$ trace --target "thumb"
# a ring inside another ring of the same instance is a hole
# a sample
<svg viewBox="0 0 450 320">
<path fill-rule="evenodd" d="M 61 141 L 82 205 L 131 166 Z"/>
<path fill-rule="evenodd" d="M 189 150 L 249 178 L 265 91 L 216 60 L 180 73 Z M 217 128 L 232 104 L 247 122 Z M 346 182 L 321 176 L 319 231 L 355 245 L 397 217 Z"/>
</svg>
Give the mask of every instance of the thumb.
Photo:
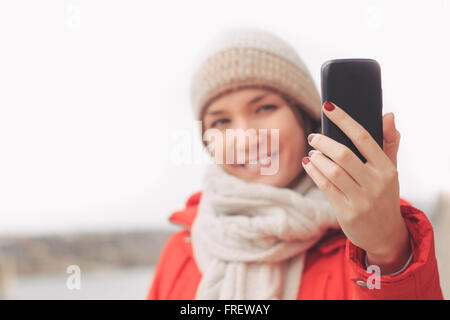
<svg viewBox="0 0 450 320">
<path fill-rule="evenodd" d="M 395 122 L 394 115 L 392 112 L 384 115 L 382 121 L 383 119 L 383 150 L 388 157 L 389 157 L 397 168 L 397 154 L 399 146 L 400 140 L 400 135 L 395 126 Z"/>
</svg>

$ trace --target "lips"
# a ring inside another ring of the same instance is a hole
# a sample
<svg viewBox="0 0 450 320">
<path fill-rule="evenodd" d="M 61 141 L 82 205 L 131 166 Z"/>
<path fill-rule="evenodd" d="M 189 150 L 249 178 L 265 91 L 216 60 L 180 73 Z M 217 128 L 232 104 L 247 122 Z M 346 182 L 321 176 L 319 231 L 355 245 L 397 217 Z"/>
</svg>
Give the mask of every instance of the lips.
<svg viewBox="0 0 450 320">
<path fill-rule="evenodd" d="M 257 163 L 238 164 L 239 167 L 246 171 L 250 173 L 258 173 L 261 168 L 266 168 L 270 167 L 276 156 L 277 158 L 278 154 L 278 151 L 270 155 L 270 156 L 262 158 L 257 161 Z"/>
</svg>

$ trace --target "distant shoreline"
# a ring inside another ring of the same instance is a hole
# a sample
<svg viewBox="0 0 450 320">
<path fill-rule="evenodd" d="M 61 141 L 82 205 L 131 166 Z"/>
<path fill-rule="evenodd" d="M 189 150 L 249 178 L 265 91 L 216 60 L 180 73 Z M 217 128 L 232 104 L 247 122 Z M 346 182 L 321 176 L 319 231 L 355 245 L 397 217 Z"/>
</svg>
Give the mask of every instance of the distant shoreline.
<svg viewBox="0 0 450 320">
<path fill-rule="evenodd" d="M 146 266 L 154 265 L 157 261 L 162 247 L 167 239 L 175 231 L 162 229 L 154 229 L 152 230 L 130 230 L 90 232 L 74 232 L 66 234 L 16 236 L 0 237 L 0 273 L 3 265 L 13 265 L 15 275 L 51 274 L 65 271 L 68 265 L 77 265 L 84 270 L 117 269 L 129 267 Z"/>
</svg>

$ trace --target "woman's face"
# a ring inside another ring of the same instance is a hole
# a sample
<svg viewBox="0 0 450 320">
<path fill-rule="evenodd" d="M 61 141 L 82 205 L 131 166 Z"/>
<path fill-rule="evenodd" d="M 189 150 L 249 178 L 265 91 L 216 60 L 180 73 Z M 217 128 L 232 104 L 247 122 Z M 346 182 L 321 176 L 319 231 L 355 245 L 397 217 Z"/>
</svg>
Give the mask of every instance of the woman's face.
<svg viewBox="0 0 450 320">
<path fill-rule="evenodd" d="M 222 149 L 221 165 L 229 173 L 248 182 L 253 182 L 266 184 L 279 187 L 287 187 L 303 170 L 301 160 L 306 151 L 306 142 L 304 130 L 300 125 L 292 109 L 280 95 L 268 90 L 257 88 L 247 88 L 225 94 L 212 102 L 204 112 L 203 121 L 203 127 L 205 131 L 213 128 L 220 131 L 221 143 L 215 145 L 219 145 Z M 238 139 L 230 135 L 226 135 L 226 129 L 255 129 L 257 139 L 252 139 L 247 135 L 242 139 Z M 249 155 L 254 155 L 259 162 L 255 165 L 249 165 Z M 238 162 L 237 157 L 238 152 L 245 156 L 245 163 Z M 267 139 L 264 139 L 259 129 L 267 129 Z M 225 158 L 228 151 L 232 153 L 232 163 Z M 276 143 L 277 135 L 270 129 L 278 129 L 278 144 Z M 260 147 L 268 152 L 263 152 L 263 156 L 259 155 Z M 265 170 L 271 174 L 261 174 Z M 258 152 L 253 152 L 257 148 Z"/>
</svg>

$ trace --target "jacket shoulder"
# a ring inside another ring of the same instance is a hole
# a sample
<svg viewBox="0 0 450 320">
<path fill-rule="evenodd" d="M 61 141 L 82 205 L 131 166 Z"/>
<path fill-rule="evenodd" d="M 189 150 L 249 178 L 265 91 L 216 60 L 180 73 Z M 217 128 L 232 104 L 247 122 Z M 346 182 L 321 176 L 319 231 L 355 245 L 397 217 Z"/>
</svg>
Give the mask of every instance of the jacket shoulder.
<svg viewBox="0 0 450 320">
<path fill-rule="evenodd" d="M 412 204 L 408 201 L 403 198 L 400 198 L 400 205 L 403 206 L 412 206 Z"/>
<path fill-rule="evenodd" d="M 181 230 L 173 233 L 166 241 L 163 247 L 154 272 L 152 282 L 147 295 L 147 300 L 156 300 L 167 299 L 177 278 L 183 267 L 187 262 L 190 257 L 190 252 L 191 248 L 189 240 L 189 232 L 186 230 Z"/>
</svg>

